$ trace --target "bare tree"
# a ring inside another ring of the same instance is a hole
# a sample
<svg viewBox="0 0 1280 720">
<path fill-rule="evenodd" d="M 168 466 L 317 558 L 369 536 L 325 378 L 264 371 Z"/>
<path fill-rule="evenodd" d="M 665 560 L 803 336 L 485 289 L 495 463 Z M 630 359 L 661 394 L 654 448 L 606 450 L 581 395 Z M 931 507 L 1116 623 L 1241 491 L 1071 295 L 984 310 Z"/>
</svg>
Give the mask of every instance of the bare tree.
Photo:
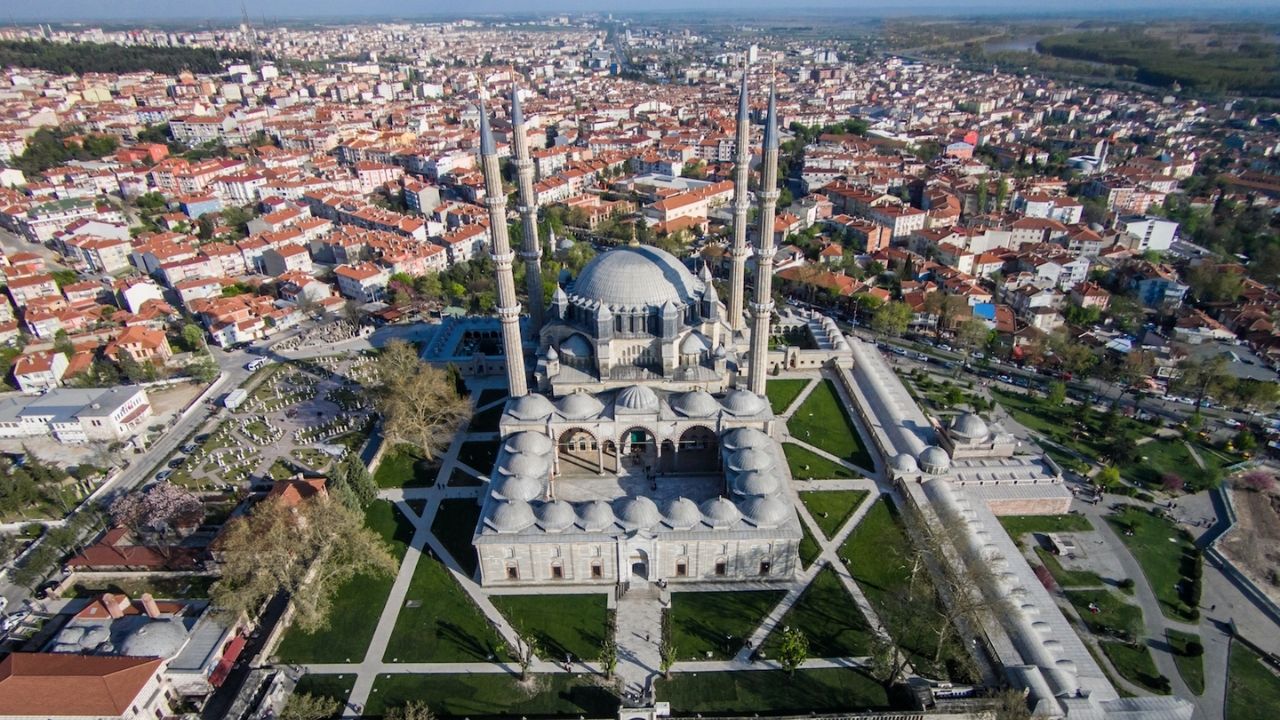
<svg viewBox="0 0 1280 720">
<path fill-rule="evenodd" d="M 402 705 L 388 709 L 384 716 L 384 720 L 435 720 L 434 714 L 426 703 L 422 701 L 410 701 Z"/>
<path fill-rule="evenodd" d="M 412 346 L 402 341 L 391 341 L 384 349 L 377 363 L 379 381 L 375 401 L 384 421 L 382 430 L 391 441 L 410 444 L 421 449 L 428 461 L 449 444 L 454 434 L 470 417 L 471 407 L 467 398 L 461 395 L 448 373 L 421 360 Z"/>
<path fill-rule="evenodd" d="M 303 693 L 291 696 L 288 701 L 280 716 L 281 720 L 326 720 L 336 715 L 341 708 L 340 702 L 332 698 Z"/>
<path fill-rule="evenodd" d="M 611 637 L 607 637 L 602 643 L 598 661 L 604 672 L 605 678 L 611 680 L 616 671 L 619 660 L 616 641 Z"/>
<path fill-rule="evenodd" d="M 536 658 L 537 646 L 537 638 L 530 633 L 516 631 L 514 651 L 517 663 L 521 670 L 521 681 L 528 681 L 530 666 Z"/>
</svg>

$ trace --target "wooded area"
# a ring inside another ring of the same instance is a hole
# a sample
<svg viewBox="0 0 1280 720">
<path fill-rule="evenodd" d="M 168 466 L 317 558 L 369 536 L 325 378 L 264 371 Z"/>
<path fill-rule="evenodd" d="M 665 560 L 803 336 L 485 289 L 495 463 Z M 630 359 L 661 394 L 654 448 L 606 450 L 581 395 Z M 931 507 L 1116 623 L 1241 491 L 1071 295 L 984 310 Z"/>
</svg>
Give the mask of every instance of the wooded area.
<svg viewBox="0 0 1280 720">
<path fill-rule="evenodd" d="M 235 57 L 206 48 L 124 46 L 113 44 L 81 43 L 54 43 L 42 41 L 0 41 L 0 67 L 14 67 L 33 68 L 66 74 L 103 73 L 129 73 L 149 70 L 170 75 L 187 70 L 192 72 L 209 74 L 222 72 L 222 62 Z"/>
</svg>

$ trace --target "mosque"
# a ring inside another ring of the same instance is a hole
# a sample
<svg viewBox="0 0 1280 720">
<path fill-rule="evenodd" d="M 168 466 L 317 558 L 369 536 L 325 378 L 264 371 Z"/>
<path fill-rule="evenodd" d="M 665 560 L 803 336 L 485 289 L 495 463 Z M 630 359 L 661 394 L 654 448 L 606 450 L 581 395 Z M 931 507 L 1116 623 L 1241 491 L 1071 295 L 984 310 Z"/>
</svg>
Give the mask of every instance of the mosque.
<svg viewBox="0 0 1280 720">
<path fill-rule="evenodd" d="M 800 570 L 798 547 L 803 532 L 791 497 L 789 468 L 775 435 L 778 424 L 764 396 L 770 323 L 773 236 L 757 233 L 754 302 L 744 309 L 749 202 L 746 190 L 750 159 L 745 76 L 739 102 L 730 302 L 722 302 L 708 272 L 695 273 L 673 255 L 654 247 L 633 244 L 602 253 L 556 290 L 548 308 L 542 305 L 533 175 L 518 92 L 511 99 L 514 153 L 525 242 L 519 256 L 526 264 L 536 357 L 530 388 L 512 270 L 515 260 L 506 229 L 506 201 L 487 112 L 481 112 L 481 153 L 496 270 L 502 345 L 510 396 L 500 423 L 501 444 L 474 537 L 482 585 L 722 582 L 789 580 Z M 776 188 L 778 145 L 775 101 L 772 92 L 763 136 L 763 188 Z M 772 226 L 778 191 L 759 192 L 759 216 L 765 227 Z"/>
</svg>

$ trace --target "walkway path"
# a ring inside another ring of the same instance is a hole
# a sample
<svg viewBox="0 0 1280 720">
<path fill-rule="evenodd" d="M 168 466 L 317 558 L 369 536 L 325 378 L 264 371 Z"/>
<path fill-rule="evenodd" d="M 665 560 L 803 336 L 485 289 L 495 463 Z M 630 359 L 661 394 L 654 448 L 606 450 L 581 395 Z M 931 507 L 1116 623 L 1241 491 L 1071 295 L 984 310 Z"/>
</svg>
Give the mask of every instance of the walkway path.
<svg viewBox="0 0 1280 720">
<path fill-rule="evenodd" d="M 663 608 L 660 594 L 654 585 L 631 589 L 624 593 L 617 603 L 615 635 L 619 663 L 617 673 L 622 683 L 624 699 L 639 698 L 648 698 L 654 680 L 661 667 L 662 612 Z"/>
</svg>

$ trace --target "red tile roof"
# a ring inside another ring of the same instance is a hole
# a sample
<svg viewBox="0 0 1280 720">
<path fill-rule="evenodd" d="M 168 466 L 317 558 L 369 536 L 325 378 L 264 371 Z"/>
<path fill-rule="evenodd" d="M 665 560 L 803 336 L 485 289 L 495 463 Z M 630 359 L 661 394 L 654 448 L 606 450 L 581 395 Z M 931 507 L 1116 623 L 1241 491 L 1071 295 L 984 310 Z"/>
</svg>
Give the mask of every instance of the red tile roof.
<svg viewBox="0 0 1280 720">
<path fill-rule="evenodd" d="M 81 655 L 60 653 L 12 653 L 0 661 L 0 716 L 116 716 L 124 714 L 163 663 L 164 659 Z"/>
</svg>

